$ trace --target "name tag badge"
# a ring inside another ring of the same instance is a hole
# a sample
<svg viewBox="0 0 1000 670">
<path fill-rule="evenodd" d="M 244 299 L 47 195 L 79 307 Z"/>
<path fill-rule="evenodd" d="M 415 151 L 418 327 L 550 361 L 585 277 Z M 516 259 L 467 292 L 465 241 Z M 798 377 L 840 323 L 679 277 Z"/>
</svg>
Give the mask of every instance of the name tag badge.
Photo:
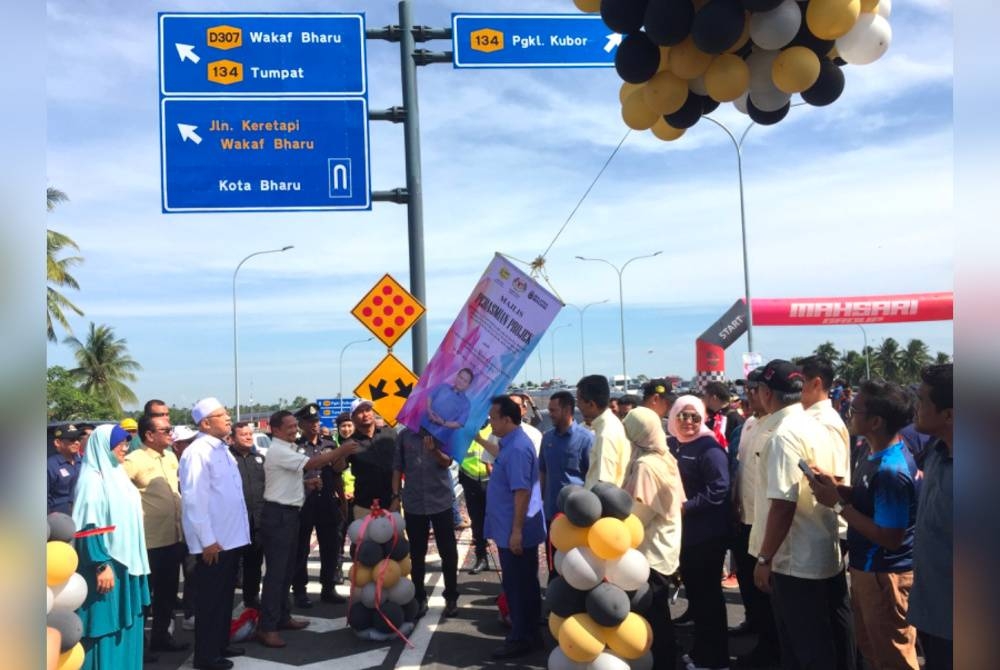
<svg viewBox="0 0 1000 670">
<path fill-rule="evenodd" d="M 69 477 L 70 473 L 64 468 L 59 468 L 59 472 L 62 477 Z"/>
<path fill-rule="evenodd" d="M 256 459 L 255 459 L 258 464 L 262 464 L 263 463 L 263 459 L 261 456 L 257 456 Z"/>
</svg>

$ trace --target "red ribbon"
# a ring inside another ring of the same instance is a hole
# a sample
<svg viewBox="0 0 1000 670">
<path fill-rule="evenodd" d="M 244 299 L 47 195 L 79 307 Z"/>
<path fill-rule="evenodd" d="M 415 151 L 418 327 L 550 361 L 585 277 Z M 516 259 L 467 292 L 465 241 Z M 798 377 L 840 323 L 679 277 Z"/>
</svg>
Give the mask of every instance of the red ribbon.
<svg viewBox="0 0 1000 670">
<path fill-rule="evenodd" d="M 79 531 L 74 534 L 74 538 L 82 538 L 102 534 L 106 534 L 114 531 L 117 527 L 112 525 L 107 527 L 90 529 L 90 530 Z"/>
</svg>

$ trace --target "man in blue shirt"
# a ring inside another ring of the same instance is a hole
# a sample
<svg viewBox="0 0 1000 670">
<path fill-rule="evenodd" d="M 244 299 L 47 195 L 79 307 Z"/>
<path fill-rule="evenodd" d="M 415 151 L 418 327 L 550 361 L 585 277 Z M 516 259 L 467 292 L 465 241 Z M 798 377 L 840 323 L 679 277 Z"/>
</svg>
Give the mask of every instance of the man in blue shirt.
<svg viewBox="0 0 1000 670">
<path fill-rule="evenodd" d="M 538 576 L 538 545 L 545 541 L 546 532 L 539 481 L 538 459 L 533 444 L 522 428 L 520 407 L 508 396 L 498 396 L 491 399 L 489 418 L 493 434 L 499 438 L 499 450 L 488 485 L 485 533 L 498 547 L 502 572 L 502 587 L 509 605 L 512 628 L 504 644 L 492 652 L 493 659 L 507 659 L 522 656 L 541 646 L 542 640 L 537 628 L 541 604 L 541 594 Z"/>
<path fill-rule="evenodd" d="M 455 429 L 462 427 L 468 419 L 470 408 L 470 402 L 465 393 L 473 379 L 473 372 L 468 368 L 463 368 L 456 374 L 453 384 L 440 384 L 431 391 L 428 397 L 426 411 L 421 421 L 421 425 L 447 449 L 451 436 Z"/>
<path fill-rule="evenodd" d="M 48 513 L 59 512 L 71 515 L 74 490 L 79 475 L 82 462 L 80 455 L 83 434 L 73 424 L 54 432 L 54 446 L 57 452 L 47 459 L 47 501 Z"/>
<path fill-rule="evenodd" d="M 549 525 L 557 512 L 557 500 L 560 489 L 569 484 L 582 485 L 589 466 L 589 456 L 595 435 L 574 421 L 575 399 L 569 391 L 558 391 L 550 397 L 548 407 L 550 417 L 554 427 L 543 434 L 539 458 L 539 467 L 546 523 Z"/>
</svg>

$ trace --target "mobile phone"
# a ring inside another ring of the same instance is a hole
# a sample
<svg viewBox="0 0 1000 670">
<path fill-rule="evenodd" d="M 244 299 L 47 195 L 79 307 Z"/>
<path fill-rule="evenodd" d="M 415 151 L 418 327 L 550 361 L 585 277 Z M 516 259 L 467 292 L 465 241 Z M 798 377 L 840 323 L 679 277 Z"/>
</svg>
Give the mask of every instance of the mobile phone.
<svg viewBox="0 0 1000 670">
<path fill-rule="evenodd" d="M 817 481 L 816 476 L 808 464 L 804 459 L 799 459 L 798 466 L 806 476 L 809 480 L 815 483 Z"/>
</svg>

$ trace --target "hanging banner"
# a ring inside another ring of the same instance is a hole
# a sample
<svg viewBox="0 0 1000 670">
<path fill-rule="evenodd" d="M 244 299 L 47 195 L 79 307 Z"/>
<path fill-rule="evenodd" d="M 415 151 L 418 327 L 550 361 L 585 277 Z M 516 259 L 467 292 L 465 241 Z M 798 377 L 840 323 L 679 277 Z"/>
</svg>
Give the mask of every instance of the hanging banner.
<svg viewBox="0 0 1000 670">
<path fill-rule="evenodd" d="M 912 322 L 952 320 L 954 312 L 954 294 L 950 292 L 848 297 L 777 299 L 752 299 L 753 324 L 763 326 L 834 325 Z"/>
<path fill-rule="evenodd" d="M 415 431 L 424 430 L 445 445 L 441 448 L 459 462 L 463 459 L 474 435 L 482 426 L 488 414 L 491 398 L 504 393 L 564 304 L 501 254 L 496 254 L 397 415 L 397 421 Z"/>
</svg>

